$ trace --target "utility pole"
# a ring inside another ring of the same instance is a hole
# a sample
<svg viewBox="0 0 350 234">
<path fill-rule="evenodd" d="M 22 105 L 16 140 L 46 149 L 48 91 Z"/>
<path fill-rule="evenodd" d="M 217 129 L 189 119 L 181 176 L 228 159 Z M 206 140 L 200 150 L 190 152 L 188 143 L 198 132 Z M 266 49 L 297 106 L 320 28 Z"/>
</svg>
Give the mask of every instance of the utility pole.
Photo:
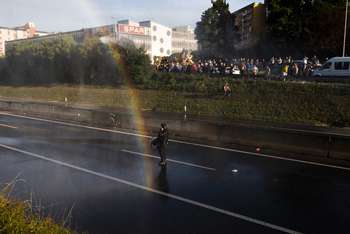
<svg viewBox="0 0 350 234">
<path fill-rule="evenodd" d="M 346 8 L 345 19 L 344 34 L 343 50 L 343 57 L 345 57 L 346 51 L 346 43 L 347 31 L 348 15 L 349 0 L 347 0 L 346 3 Z"/>
<path fill-rule="evenodd" d="M 116 17 L 112 16 L 111 18 L 113 19 L 114 31 L 115 43 L 117 43 L 117 28 Z"/>
</svg>

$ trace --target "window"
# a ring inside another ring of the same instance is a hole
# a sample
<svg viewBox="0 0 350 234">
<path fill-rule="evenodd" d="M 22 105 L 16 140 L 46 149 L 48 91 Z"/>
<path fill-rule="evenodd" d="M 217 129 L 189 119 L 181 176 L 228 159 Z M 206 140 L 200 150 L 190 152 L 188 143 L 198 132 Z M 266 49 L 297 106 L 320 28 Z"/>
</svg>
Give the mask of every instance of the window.
<svg viewBox="0 0 350 234">
<path fill-rule="evenodd" d="M 336 62 L 335 65 L 335 70 L 342 70 L 342 63 L 340 62 Z"/>
<path fill-rule="evenodd" d="M 167 50 L 167 55 L 170 55 L 171 54 L 170 50 Z"/>
<path fill-rule="evenodd" d="M 332 63 L 331 62 L 327 62 L 329 63 L 324 64 L 322 68 L 323 69 L 327 69 L 331 68 Z"/>
<path fill-rule="evenodd" d="M 161 43 L 164 43 L 164 39 L 162 37 L 160 40 Z"/>
<path fill-rule="evenodd" d="M 164 48 L 160 48 L 160 53 L 164 53 Z"/>
<path fill-rule="evenodd" d="M 153 31 L 157 31 L 157 26 L 153 26 Z"/>
<path fill-rule="evenodd" d="M 336 62 L 335 65 L 335 70 L 349 70 L 350 64 L 350 62 Z"/>
<path fill-rule="evenodd" d="M 153 36 L 153 40 L 156 41 L 157 41 L 157 37 L 155 36 Z"/>
<path fill-rule="evenodd" d="M 169 31 L 167 31 L 167 36 L 170 36 L 171 34 L 171 32 Z"/>
</svg>

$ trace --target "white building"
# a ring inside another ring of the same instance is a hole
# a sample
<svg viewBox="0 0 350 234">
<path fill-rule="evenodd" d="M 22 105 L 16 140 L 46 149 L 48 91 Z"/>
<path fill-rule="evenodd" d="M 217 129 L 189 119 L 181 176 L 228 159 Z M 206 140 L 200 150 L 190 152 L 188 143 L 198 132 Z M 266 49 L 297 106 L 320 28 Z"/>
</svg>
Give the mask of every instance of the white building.
<svg viewBox="0 0 350 234">
<path fill-rule="evenodd" d="M 152 21 L 143 21 L 145 22 L 140 22 L 140 25 L 149 28 L 151 32 L 151 40 L 152 40 L 150 53 L 151 57 L 152 58 L 157 57 L 161 57 L 170 56 L 172 53 L 172 37 L 171 28 L 162 25 L 154 22 Z"/>
<path fill-rule="evenodd" d="M 11 28 L 7 27 L 1 27 L 0 25 L 0 57 L 5 55 L 6 49 L 5 42 L 15 40 L 24 39 L 41 36 L 46 35 L 49 33 L 39 31 L 38 32 L 34 23 L 29 22 L 23 26 Z"/>
<path fill-rule="evenodd" d="M 137 48 L 144 48 L 147 53 L 152 58 L 151 54 L 152 50 L 151 29 L 148 27 L 144 27 L 139 24 L 139 23 L 128 20 L 122 20 L 124 21 L 119 21 L 117 25 L 116 26 L 116 39 L 118 44 L 122 45 L 125 43 L 130 43 L 134 44 Z"/>
<path fill-rule="evenodd" d="M 83 29 L 75 31 L 53 34 L 41 37 L 37 37 L 24 40 L 17 40 L 20 39 L 29 37 L 21 37 L 14 41 L 6 43 L 7 48 L 16 44 L 29 41 L 36 42 L 66 36 L 72 36 L 78 43 L 82 43 L 86 37 L 96 36 L 100 38 L 102 42 L 107 43 L 112 42 L 116 42 L 122 46 L 129 43 L 133 44 L 138 48 L 144 48 L 146 52 L 150 57 L 152 61 L 157 57 L 167 57 L 174 53 L 178 53 L 184 50 L 191 51 L 197 50 L 197 41 L 195 38 L 194 32 L 189 26 L 185 26 L 173 28 L 168 27 L 152 21 L 135 22 L 130 20 L 121 20 L 115 24 Z"/>
<path fill-rule="evenodd" d="M 174 27 L 172 30 L 172 52 L 175 53 L 180 53 L 184 50 L 191 51 L 197 51 L 198 49 L 198 43 L 195 37 L 195 34 L 193 29 L 189 26 L 180 26 L 178 27 Z"/>
<path fill-rule="evenodd" d="M 118 23 L 111 27 L 115 28 L 113 33 L 100 39 L 105 43 L 112 42 L 116 42 L 122 46 L 130 43 L 134 44 L 138 48 L 144 48 L 146 52 L 152 60 L 156 57 L 160 57 L 169 56 L 172 54 L 172 29 L 158 23 L 151 21 L 136 22 L 129 20 L 123 20 L 116 22 Z"/>
</svg>

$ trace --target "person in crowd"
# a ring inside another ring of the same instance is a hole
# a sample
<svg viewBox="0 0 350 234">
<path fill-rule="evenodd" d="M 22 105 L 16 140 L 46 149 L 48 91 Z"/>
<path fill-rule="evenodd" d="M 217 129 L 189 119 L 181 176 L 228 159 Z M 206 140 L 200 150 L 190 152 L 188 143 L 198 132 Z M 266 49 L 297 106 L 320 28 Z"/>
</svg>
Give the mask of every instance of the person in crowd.
<svg viewBox="0 0 350 234">
<path fill-rule="evenodd" d="M 237 74 L 235 70 L 240 70 L 241 77 L 245 78 L 254 77 L 256 80 L 259 72 L 265 72 L 265 78 L 269 78 L 277 71 L 281 71 L 281 76 L 284 80 L 287 76 L 296 77 L 300 75 L 306 77 L 311 75 L 314 69 L 320 66 L 320 60 L 314 55 L 311 60 L 305 56 L 300 64 L 293 62 L 295 59 L 290 56 L 284 57 L 279 57 L 275 56 L 268 60 L 261 58 L 254 58 L 256 59 L 249 58 L 215 59 L 214 58 L 197 60 L 185 58 L 186 59 L 157 58 L 154 62 L 154 67 L 157 71 L 162 72 L 182 73 L 195 74 L 195 73 L 206 74 L 210 76 L 228 76 L 234 73 Z"/>
<path fill-rule="evenodd" d="M 280 56 L 277 61 L 277 63 L 281 65 L 283 62 L 282 58 Z"/>
<path fill-rule="evenodd" d="M 282 79 L 285 81 L 288 75 L 289 69 L 289 64 L 288 63 L 284 63 L 282 66 Z"/>
<path fill-rule="evenodd" d="M 304 55 L 303 62 L 304 63 L 303 72 L 305 73 L 308 63 L 308 58 L 305 56 Z"/>
<path fill-rule="evenodd" d="M 257 65 L 254 64 L 252 70 L 253 78 L 256 79 L 257 79 L 258 74 L 259 70 L 257 66 Z"/>
<path fill-rule="evenodd" d="M 298 63 L 293 63 L 292 70 L 292 76 L 296 78 L 297 76 L 298 78 L 299 72 L 299 68 L 297 64 Z"/>
<path fill-rule="evenodd" d="M 265 67 L 265 78 L 268 80 L 270 80 L 271 74 L 271 70 L 270 65 L 267 64 Z"/>
<path fill-rule="evenodd" d="M 226 82 L 224 86 L 224 96 L 227 97 L 231 96 L 231 89 L 228 83 Z"/>
</svg>

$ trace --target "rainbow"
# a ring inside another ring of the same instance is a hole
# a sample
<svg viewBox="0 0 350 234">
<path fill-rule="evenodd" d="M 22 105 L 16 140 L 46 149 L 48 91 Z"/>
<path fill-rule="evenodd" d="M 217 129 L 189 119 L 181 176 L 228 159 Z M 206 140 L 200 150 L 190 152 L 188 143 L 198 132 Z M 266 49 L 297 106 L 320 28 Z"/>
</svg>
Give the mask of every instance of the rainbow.
<svg viewBox="0 0 350 234">
<path fill-rule="evenodd" d="M 141 111 L 139 94 L 138 90 L 133 87 L 132 80 L 130 76 L 130 73 L 126 67 L 118 48 L 113 47 L 113 45 L 109 45 L 113 53 L 114 59 L 116 62 L 118 69 L 122 76 L 125 82 L 130 99 L 130 111 L 132 115 L 132 121 L 135 127 L 137 132 L 144 133 L 146 132 L 145 123 Z M 100 8 L 94 1 L 90 0 L 78 0 L 76 2 L 84 15 L 89 18 L 92 23 L 96 25 L 103 25 L 104 21 L 98 13 L 101 12 Z M 153 187 L 153 179 L 154 181 L 153 172 L 153 167 L 148 163 L 144 162 L 144 166 L 145 182 L 147 186 Z M 149 145 L 150 143 L 149 138 L 145 137 L 138 137 L 137 139 L 139 148 L 146 154 L 151 154 Z"/>
</svg>

